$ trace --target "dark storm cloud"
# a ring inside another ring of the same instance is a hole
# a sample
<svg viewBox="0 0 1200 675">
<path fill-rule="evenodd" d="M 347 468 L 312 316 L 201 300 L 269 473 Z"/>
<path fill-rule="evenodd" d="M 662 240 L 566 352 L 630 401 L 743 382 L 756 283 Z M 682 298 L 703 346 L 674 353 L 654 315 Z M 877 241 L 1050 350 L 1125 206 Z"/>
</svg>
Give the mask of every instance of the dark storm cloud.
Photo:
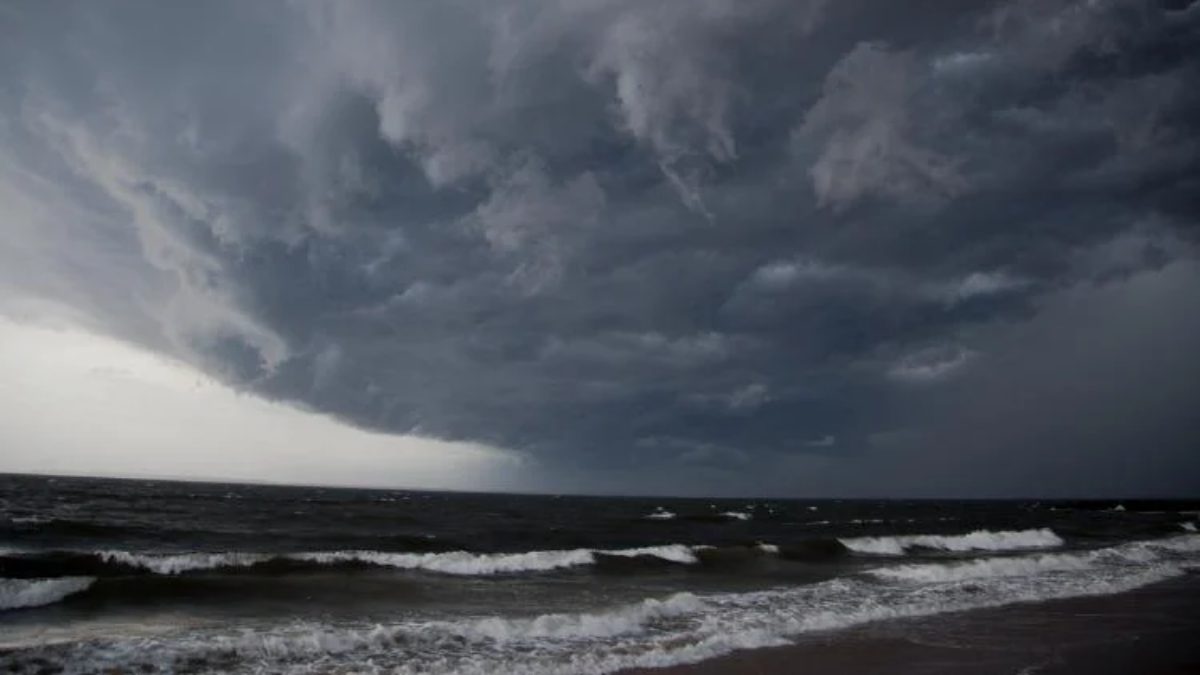
<svg viewBox="0 0 1200 675">
<path fill-rule="evenodd" d="M 1045 468 L 1032 489 L 1045 491 L 1067 476 L 1077 489 L 1189 490 L 1169 477 L 1196 469 L 1197 428 L 1183 415 L 1198 358 L 1183 337 L 1196 332 L 1138 308 L 1180 311 L 1200 300 L 1195 274 L 1200 112 L 1200 6 L 1187 3 L 1022 1 L 964 5 L 761 0 L 655 3 L 597 0 L 572 3 L 38 3 L 0 9 L 0 163 L 9 245 L 0 255 L 0 310 L 19 314 L 34 300 L 56 302 L 103 330 L 186 358 L 251 390 L 330 412 L 366 427 L 486 442 L 529 452 L 547 488 L 887 492 L 945 492 L 945 466 L 958 466 L 972 492 L 1021 492 L 1020 471 L 994 473 L 992 463 Z M 1104 386 L 1049 387 L 1052 381 L 1088 382 L 1087 369 L 1149 351 L 1160 366 L 1119 388 L 1133 412 L 1121 423 Z M 1149 445 L 1165 448 L 1161 470 L 1118 485 L 1096 471 Z M 1112 433 L 1071 434 L 1079 415 L 1105 414 Z M 1046 393 L 1034 406 L 985 415 L 1031 388 Z M 1073 350 L 1056 335 L 1074 325 L 1101 348 Z M 975 432 L 991 439 L 986 447 L 963 440 Z"/>
</svg>

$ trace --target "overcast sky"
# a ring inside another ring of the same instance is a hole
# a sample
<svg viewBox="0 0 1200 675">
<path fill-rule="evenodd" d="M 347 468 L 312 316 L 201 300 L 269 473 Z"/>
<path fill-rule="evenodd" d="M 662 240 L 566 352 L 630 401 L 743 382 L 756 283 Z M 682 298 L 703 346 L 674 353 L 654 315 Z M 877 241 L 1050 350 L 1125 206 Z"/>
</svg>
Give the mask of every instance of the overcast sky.
<svg viewBox="0 0 1200 675">
<path fill-rule="evenodd" d="M 832 0 L 448 0 L 444 2 L 60 2 L 0 3 L 0 470 L 569 492 L 855 496 L 1200 495 L 1200 1 L 1028 0 L 965 3 Z"/>
</svg>

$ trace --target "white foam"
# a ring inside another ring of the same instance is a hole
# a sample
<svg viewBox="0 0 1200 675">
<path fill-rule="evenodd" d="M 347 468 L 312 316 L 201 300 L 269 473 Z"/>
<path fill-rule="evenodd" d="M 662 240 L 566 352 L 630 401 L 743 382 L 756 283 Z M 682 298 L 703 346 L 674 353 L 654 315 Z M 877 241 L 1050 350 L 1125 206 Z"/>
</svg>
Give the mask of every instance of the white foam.
<svg viewBox="0 0 1200 675">
<path fill-rule="evenodd" d="M 134 553 L 123 551 L 101 551 L 96 554 L 105 562 L 126 565 L 143 569 L 159 574 L 172 575 L 193 571 L 232 567 L 248 567 L 272 560 L 274 556 L 267 554 L 237 552 L 160 554 L 142 553 Z"/>
<path fill-rule="evenodd" d="M 499 642 L 517 642 L 534 638 L 574 639 L 595 638 L 608 638 L 642 631 L 650 621 L 697 613 L 704 609 L 705 603 L 692 593 L 679 593 L 660 600 L 652 598 L 606 611 L 590 613 L 560 613 L 540 615 L 531 619 L 491 617 L 466 624 L 446 623 L 439 627 L 464 637 L 475 638 L 483 637 Z"/>
<path fill-rule="evenodd" d="M 777 554 L 781 551 L 778 545 L 763 542 L 759 542 L 756 546 L 759 550 L 765 553 L 772 554 Z"/>
<path fill-rule="evenodd" d="M 1197 532 L 1197 528 L 1195 523 L 1191 522 L 1180 522 L 1180 527 L 1186 531 L 1191 532 Z"/>
<path fill-rule="evenodd" d="M 85 590 L 95 582 L 95 577 L 60 577 L 47 579 L 0 579 L 0 610 L 34 607 L 56 603 L 70 595 Z"/>
<path fill-rule="evenodd" d="M 1200 536 L 1181 535 L 1157 540 L 1133 542 L 1095 550 L 1070 553 L 993 557 L 962 562 L 915 564 L 886 567 L 870 570 L 869 574 L 878 578 L 927 583 L 937 583 L 1000 577 L 1028 576 L 1053 572 L 1080 571 L 1104 566 L 1138 564 L 1153 564 L 1165 561 L 1163 553 L 1200 553 Z"/>
<path fill-rule="evenodd" d="M 728 511 L 720 514 L 719 515 L 725 518 L 733 520 L 746 521 L 750 520 L 753 517 L 749 513 L 733 511 Z"/>
<path fill-rule="evenodd" d="M 1049 528 L 1017 531 L 993 531 L 981 530 L 959 535 L 907 535 L 872 537 L 846 538 L 838 540 L 844 545 L 855 552 L 883 555 L 900 555 L 915 547 L 957 552 L 976 551 L 997 551 L 1048 548 L 1059 547 L 1065 542 Z"/>
<path fill-rule="evenodd" d="M 1181 553 L 1193 553 L 1200 552 L 1200 535 L 1190 534 L 1170 537 L 1163 539 L 1140 542 L 1139 545 L 1150 548 L 1154 548 Z"/>
<path fill-rule="evenodd" d="M 1093 565 L 1094 561 L 1090 556 L 1069 554 L 1044 554 L 1036 556 L 988 558 L 952 564 L 912 564 L 872 570 L 868 573 L 879 578 L 928 583 L 952 582 L 973 579 L 1030 575 L 1052 571 L 1083 570 Z"/>
<path fill-rule="evenodd" d="M 593 549 L 554 550 L 511 553 L 475 553 L 464 551 L 433 553 L 404 553 L 361 550 L 305 552 L 276 554 L 231 552 L 163 554 L 104 551 L 96 553 L 103 561 L 138 567 L 158 574 L 171 575 L 194 571 L 234 567 L 247 567 L 275 560 L 289 560 L 320 564 L 358 563 L 463 576 L 482 576 L 545 571 L 596 564 L 598 555 L 629 557 L 654 557 L 680 564 L 694 564 L 698 562 L 695 552 L 699 547 L 672 544 L 668 545 L 615 550 Z"/>
<path fill-rule="evenodd" d="M 698 562 L 692 547 L 681 545 L 666 545 L 662 546 L 612 550 L 586 549 L 560 550 L 484 554 L 461 551 L 438 553 L 389 553 L 373 551 L 340 551 L 288 554 L 289 559 L 321 563 L 360 562 L 404 569 L 420 570 L 452 575 L 479 576 L 545 571 L 596 564 L 598 554 L 626 557 L 650 556 L 681 564 L 693 564 Z"/>
<path fill-rule="evenodd" d="M 700 562 L 694 553 L 698 550 L 709 548 L 709 546 L 690 546 L 674 544 L 668 545 L 647 547 L 619 550 L 600 550 L 596 552 L 610 555 L 630 557 L 649 556 L 681 564 L 693 564 Z"/>
<path fill-rule="evenodd" d="M 645 516 L 646 519 L 657 520 L 667 520 L 676 518 L 676 514 L 660 507 L 653 512 Z"/>
<path fill-rule="evenodd" d="M 556 613 L 528 616 L 483 616 L 436 620 L 411 619 L 384 625 L 288 624 L 265 629 L 238 627 L 105 643 L 90 640 L 64 658 L 69 674 L 75 662 L 94 670 L 137 670 L 138 663 L 198 663 L 227 673 L 280 672 L 311 673 L 350 670 L 367 673 L 609 673 L 625 669 L 658 667 L 695 662 L 745 648 L 783 644 L 799 634 L 840 629 L 876 621 L 1063 598 L 1120 593 L 1183 574 L 1180 562 L 1194 559 L 1200 536 L 1186 536 L 1069 554 L 1037 554 L 1021 558 L 999 557 L 959 566 L 941 565 L 952 573 L 839 578 L 811 585 L 746 593 L 680 594 L 578 613 Z"/>
</svg>

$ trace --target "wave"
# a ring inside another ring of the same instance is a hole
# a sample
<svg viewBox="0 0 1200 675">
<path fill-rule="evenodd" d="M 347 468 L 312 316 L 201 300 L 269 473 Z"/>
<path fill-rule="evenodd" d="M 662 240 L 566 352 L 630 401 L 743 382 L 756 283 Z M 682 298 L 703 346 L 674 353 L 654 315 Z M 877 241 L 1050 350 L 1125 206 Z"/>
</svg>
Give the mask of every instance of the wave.
<svg viewBox="0 0 1200 675">
<path fill-rule="evenodd" d="M 845 538 L 838 541 L 854 552 L 881 555 L 901 555 L 913 549 L 929 549 L 954 552 L 983 551 L 999 551 L 1061 547 L 1065 541 L 1049 528 L 1015 531 L 996 531 L 981 530 L 959 535 L 906 535 L 871 537 Z"/>
<path fill-rule="evenodd" d="M 159 574 L 172 575 L 192 571 L 225 568 L 248 567 L 268 562 L 276 557 L 269 554 L 245 553 L 238 552 L 218 553 L 143 554 L 120 551 L 101 551 L 96 554 L 99 559 L 106 563 L 144 569 Z"/>
<path fill-rule="evenodd" d="M 1197 528 L 1195 523 L 1186 521 L 1179 524 L 1182 529 L 1189 532 L 1197 532 Z"/>
<path fill-rule="evenodd" d="M 1111 547 L 1074 553 L 1043 554 L 986 558 L 962 562 L 915 564 L 886 567 L 867 571 L 869 575 L 883 579 L 928 583 L 954 582 L 973 579 L 1035 575 L 1053 572 L 1078 572 L 1104 565 L 1147 564 L 1162 561 L 1165 554 L 1200 552 L 1200 536 L 1185 535 L 1156 540 L 1133 542 Z"/>
<path fill-rule="evenodd" d="M 682 515 L 682 519 L 693 522 L 704 523 L 728 523 L 732 521 L 748 521 L 753 519 L 753 515 L 748 511 L 733 511 L 715 512 L 707 513 L 695 513 Z"/>
<path fill-rule="evenodd" d="M 585 549 L 484 554 L 461 551 L 456 552 L 420 554 L 355 551 L 291 554 L 285 556 L 290 559 L 321 563 L 360 562 L 382 566 L 466 576 L 482 576 L 545 571 L 596 564 L 599 556 L 632 558 L 641 557 L 655 558 L 678 564 L 693 564 L 698 562 L 694 548 L 682 545 L 661 546 L 613 550 Z"/>
<path fill-rule="evenodd" d="M 434 553 L 391 552 L 364 550 L 276 553 L 250 553 L 246 552 L 142 553 L 122 551 L 100 551 L 93 554 L 62 554 L 62 559 L 73 563 L 74 570 L 82 567 L 91 555 L 102 565 L 91 567 L 98 572 L 104 571 L 104 565 L 141 570 L 162 575 L 175 575 L 189 572 L 256 567 L 271 564 L 299 563 L 321 565 L 359 564 L 464 576 L 484 576 L 548 571 L 597 564 L 601 557 L 634 558 L 651 558 L 675 564 L 689 565 L 699 562 L 696 552 L 709 547 L 671 544 L 667 545 L 624 549 L 582 549 L 535 551 L 512 553 L 477 553 L 462 551 Z M 37 562 L 53 562 L 60 559 L 52 555 Z"/>
<path fill-rule="evenodd" d="M 71 595 L 87 589 L 96 581 L 93 577 L 61 577 L 49 579 L 0 579 L 0 610 L 35 607 L 56 603 Z"/>
<path fill-rule="evenodd" d="M 676 514 L 660 507 L 643 518 L 653 520 L 670 520 L 676 518 Z"/>
<path fill-rule="evenodd" d="M 980 571 L 925 578 L 848 576 L 799 587 L 740 593 L 678 594 L 578 613 L 556 613 L 527 616 L 483 616 L 436 620 L 413 619 L 382 625 L 301 623 L 254 629 L 238 627 L 195 630 L 179 635 L 78 643 L 20 649 L 0 657 L 0 666 L 19 671 L 24 664 L 85 663 L 93 670 L 171 670 L 184 663 L 190 672 L 338 672 L 343 665 L 358 672 L 420 673 L 600 673 L 692 663 L 740 649 L 784 644 L 800 634 L 841 629 L 876 621 L 1056 599 L 1120 593 L 1184 574 L 1181 562 L 1194 559 L 1200 536 L 1188 535 L 1171 540 L 1142 542 L 1080 553 L 1089 563 L 1076 569 L 1072 556 L 1051 554 L 991 560 L 991 568 L 975 564 L 954 569 Z"/>
<path fill-rule="evenodd" d="M 867 573 L 878 578 L 931 583 L 985 578 L 1027 575 L 1055 571 L 1082 570 L 1095 564 L 1089 556 L 1066 554 L 1046 554 L 1041 556 L 991 558 L 951 564 L 915 564 L 871 570 Z"/>
<path fill-rule="evenodd" d="M 241 572 L 284 574 L 319 566 L 373 566 L 459 576 L 491 576 L 547 572 L 566 569 L 594 567 L 609 572 L 651 569 L 667 565 L 718 567 L 743 564 L 765 556 L 794 561 L 821 561 L 845 555 L 850 550 L 835 538 L 803 540 L 782 545 L 760 542 L 725 546 L 670 544 L 622 549 L 602 549 L 588 548 L 491 553 L 462 551 L 428 552 L 395 552 L 372 550 L 340 550 L 268 553 L 254 552 L 138 552 L 117 550 L 87 551 L 0 551 L 0 565 L 10 577 L 94 576 L 105 577 L 144 573 L 167 576 L 205 572 Z"/>
</svg>

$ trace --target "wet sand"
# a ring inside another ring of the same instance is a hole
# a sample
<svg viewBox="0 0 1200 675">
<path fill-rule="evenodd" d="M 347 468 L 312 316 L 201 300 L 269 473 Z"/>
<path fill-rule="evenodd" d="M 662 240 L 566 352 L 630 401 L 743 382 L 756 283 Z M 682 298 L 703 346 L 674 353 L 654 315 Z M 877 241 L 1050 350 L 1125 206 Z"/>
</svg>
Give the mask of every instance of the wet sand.
<svg viewBox="0 0 1200 675">
<path fill-rule="evenodd" d="M 1064 600 L 877 623 L 849 630 L 804 636 L 792 646 L 738 652 L 724 657 L 687 666 L 627 671 L 626 675 L 706 675 L 796 673 L 822 675 L 1200 675 L 1200 575 L 1193 575 L 1120 595 Z"/>
</svg>

